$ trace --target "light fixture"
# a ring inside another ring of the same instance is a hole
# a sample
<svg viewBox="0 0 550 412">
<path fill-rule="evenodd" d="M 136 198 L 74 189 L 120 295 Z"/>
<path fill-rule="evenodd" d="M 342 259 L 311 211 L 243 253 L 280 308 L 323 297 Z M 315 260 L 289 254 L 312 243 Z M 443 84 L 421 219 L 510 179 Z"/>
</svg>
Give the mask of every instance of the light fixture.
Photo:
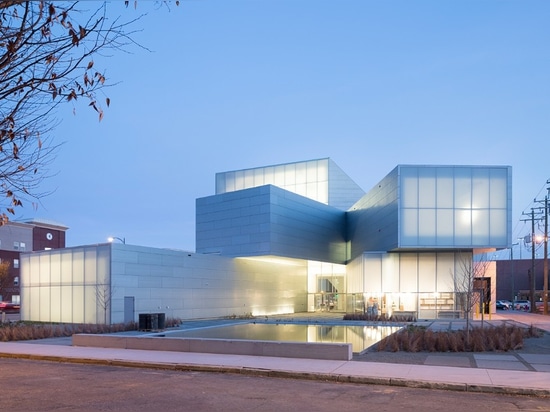
<svg viewBox="0 0 550 412">
<path fill-rule="evenodd" d="M 118 240 L 122 243 L 125 244 L 126 242 L 125 243 L 125 238 L 115 237 L 112 236 L 108 238 L 108 241 L 112 243 L 114 240 Z"/>
</svg>

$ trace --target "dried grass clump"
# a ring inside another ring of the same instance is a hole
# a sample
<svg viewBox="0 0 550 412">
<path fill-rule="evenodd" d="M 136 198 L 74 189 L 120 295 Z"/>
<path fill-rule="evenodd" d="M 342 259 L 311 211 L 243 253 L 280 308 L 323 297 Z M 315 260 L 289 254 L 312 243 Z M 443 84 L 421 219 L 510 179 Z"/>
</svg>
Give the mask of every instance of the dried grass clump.
<svg viewBox="0 0 550 412">
<path fill-rule="evenodd" d="M 434 331 L 413 325 L 409 326 L 389 336 L 380 342 L 376 347 L 378 351 L 398 351 L 416 352 L 420 351 L 433 352 L 471 352 L 504 351 L 521 349 L 525 338 L 538 337 L 542 336 L 541 331 L 533 327 L 527 329 L 516 326 L 503 325 L 496 327 L 472 328 L 468 335 L 465 330 L 451 331 Z"/>
<path fill-rule="evenodd" d="M 94 334 L 105 333 L 112 333 L 131 330 L 137 330 L 137 323 L 133 322 L 122 324 L 105 325 L 93 324 L 57 324 L 35 323 L 21 321 L 17 322 L 0 324 L 0 341 L 6 342 L 11 341 L 36 340 L 58 337 L 66 337 L 71 336 L 76 333 L 90 333 Z"/>
<path fill-rule="evenodd" d="M 343 316 L 343 320 L 358 321 L 383 322 L 390 322 L 403 323 L 416 322 L 416 317 L 411 315 L 393 315 L 389 317 L 385 314 L 381 314 L 377 315 L 368 313 L 348 313 Z"/>
</svg>

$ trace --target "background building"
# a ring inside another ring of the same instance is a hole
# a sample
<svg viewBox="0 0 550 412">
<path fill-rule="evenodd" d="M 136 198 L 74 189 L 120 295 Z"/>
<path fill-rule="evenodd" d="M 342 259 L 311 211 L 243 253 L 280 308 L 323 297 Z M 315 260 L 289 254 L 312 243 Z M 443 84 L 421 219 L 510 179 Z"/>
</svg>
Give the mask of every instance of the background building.
<svg viewBox="0 0 550 412">
<path fill-rule="evenodd" d="M 30 220 L 22 222 L 15 222 L 11 221 L 0 227 L 0 261 L 5 264 L 9 265 L 8 272 L 8 276 L 0 281 L 0 300 L 9 302 L 20 303 L 20 256 L 21 252 L 37 250 L 57 249 L 65 247 L 65 233 L 68 228 L 65 226 L 57 223 L 40 220 Z"/>
<path fill-rule="evenodd" d="M 76 322 L 119 322 L 137 319 L 137 313 L 160 312 L 183 318 L 273 314 L 311 311 L 370 312 L 388 315 L 406 313 L 422 318 L 461 316 L 463 291 L 456 287 L 465 275 L 463 261 L 471 262 L 476 252 L 509 247 L 511 235 L 511 168 L 507 166 L 421 166 L 399 165 L 366 194 L 329 158 L 222 173 L 216 174 L 216 194 L 196 200 L 196 253 L 120 244 L 109 244 L 27 253 L 22 256 L 22 318 L 28 320 Z M 484 287 L 485 301 L 495 302 L 495 266 L 493 262 L 476 279 Z"/>
</svg>

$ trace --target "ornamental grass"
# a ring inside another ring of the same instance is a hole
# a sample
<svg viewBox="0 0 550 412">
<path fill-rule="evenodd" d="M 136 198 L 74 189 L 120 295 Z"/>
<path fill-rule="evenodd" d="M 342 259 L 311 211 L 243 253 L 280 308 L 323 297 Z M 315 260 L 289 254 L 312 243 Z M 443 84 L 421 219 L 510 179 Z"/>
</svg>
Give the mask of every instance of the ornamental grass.
<svg viewBox="0 0 550 412">
<path fill-rule="evenodd" d="M 542 336 L 542 332 L 534 327 L 525 328 L 509 325 L 504 325 L 493 327 L 476 327 L 471 329 L 468 335 L 465 330 L 433 331 L 423 326 L 410 325 L 383 339 L 376 345 L 375 350 L 382 351 L 395 352 L 399 351 L 414 352 L 475 352 L 519 350 L 523 347 L 524 339 Z"/>
<path fill-rule="evenodd" d="M 33 340 L 52 338 L 67 337 L 80 333 L 95 334 L 114 333 L 128 331 L 137 330 L 139 325 L 135 322 L 121 323 L 111 325 L 99 324 L 64 324 L 28 322 L 24 321 L 17 321 L 19 322 L 0 323 L 0 342 L 14 341 Z M 165 322 L 166 328 L 177 326 L 182 323 L 181 319 L 167 318 Z"/>
</svg>

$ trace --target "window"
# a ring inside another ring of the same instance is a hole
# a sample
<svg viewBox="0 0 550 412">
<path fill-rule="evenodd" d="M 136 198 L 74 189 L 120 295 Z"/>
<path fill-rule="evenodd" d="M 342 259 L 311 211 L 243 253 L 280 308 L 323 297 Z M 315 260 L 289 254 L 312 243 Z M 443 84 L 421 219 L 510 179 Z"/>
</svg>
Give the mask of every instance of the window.
<svg viewBox="0 0 550 412">
<path fill-rule="evenodd" d="M 14 277 L 13 284 L 14 282 L 14 286 L 19 286 L 19 277 L 15 276 L 17 277 Z"/>
<path fill-rule="evenodd" d="M 25 251 L 26 250 L 26 246 L 25 242 L 22 242 L 14 241 L 13 245 L 14 249 L 14 250 L 18 250 Z"/>
<path fill-rule="evenodd" d="M 13 267 L 15 268 L 19 268 L 19 259 L 14 259 L 13 263 Z"/>
</svg>

